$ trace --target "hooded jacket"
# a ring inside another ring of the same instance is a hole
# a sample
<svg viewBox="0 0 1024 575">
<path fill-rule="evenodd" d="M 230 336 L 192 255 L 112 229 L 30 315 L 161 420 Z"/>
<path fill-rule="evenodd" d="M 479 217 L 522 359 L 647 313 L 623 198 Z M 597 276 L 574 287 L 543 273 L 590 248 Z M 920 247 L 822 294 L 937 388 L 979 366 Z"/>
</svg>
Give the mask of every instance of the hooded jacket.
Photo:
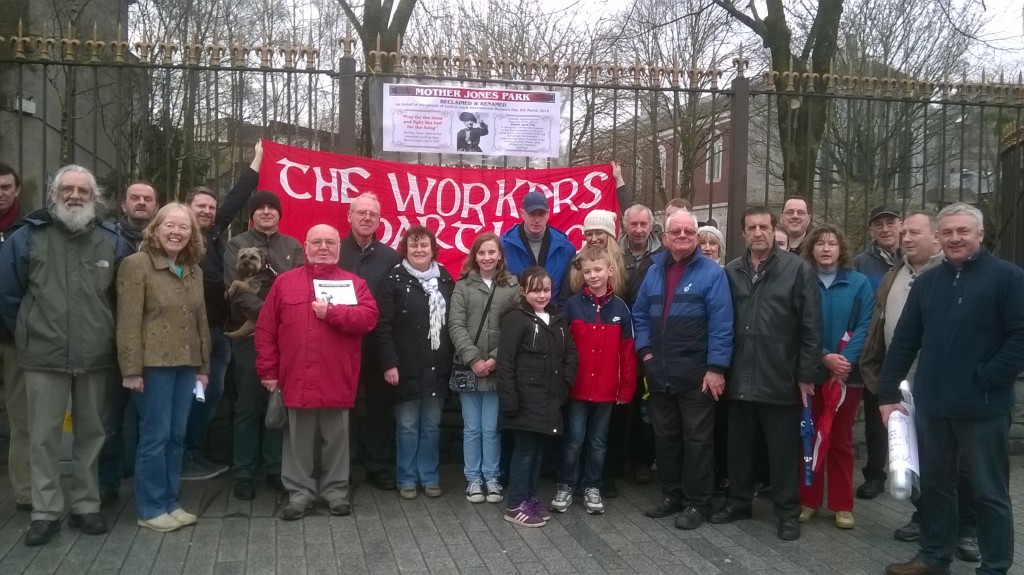
<svg viewBox="0 0 1024 575">
<path fill-rule="evenodd" d="M 10 209 L 18 210 L 16 216 L 9 226 L 4 229 L 0 229 L 0 250 L 6 240 L 10 238 L 18 229 L 24 225 L 24 207 L 17 198 L 14 205 Z M 0 343 L 13 343 L 13 335 L 4 322 L 0 320 Z"/>
<path fill-rule="evenodd" d="M 372 332 L 378 318 L 378 308 L 366 284 L 362 279 L 331 264 L 306 263 L 301 267 L 282 273 L 271 287 L 256 324 L 255 343 L 257 356 L 256 368 L 261 380 L 278 380 L 285 407 L 300 409 L 350 409 L 354 407 L 359 378 L 363 336 Z M 329 304 L 324 320 L 317 318 L 311 304 L 314 299 L 313 279 L 351 280 L 356 294 L 356 306 Z"/>
<path fill-rule="evenodd" d="M 548 225 L 544 236 L 541 256 L 546 255 L 543 266 L 552 279 L 552 289 L 551 302 L 559 302 L 561 288 L 566 279 L 565 271 L 570 262 L 576 254 L 576 248 L 568 239 L 566 234 Z M 531 266 L 538 265 L 531 249 L 524 239 L 525 233 L 522 224 L 517 224 L 502 234 L 501 240 L 505 255 L 507 267 L 511 274 L 518 275 Z"/>
<path fill-rule="evenodd" d="M 749 250 L 725 267 L 732 295 L 734 314 L 734 342 L 731 368 L 727 376 L 726 391 L 730 399 L 759 402 L 777 405 L 792 406 L 801 404 L 798 382 L 814 382 L 823 347 L 820 294 L 815 270 L 799 256 L 779 249 L 775 245 L 757 270 L 752 270 Z"/>
<path fill-rule="evenodd" d="M 501 317 L 517 302 L 519 291 L 518 282 L 514 276 L 508 275 L 509 285 L 501 286 L 493 283 L 489 289 L 476 271 L 471 271 L 456 283 L 451 299 L 448 321 L 448 328 L 455 351 L 456 360 L 469 367 L 478 360 L 497 359 L 501 327 Z M 493 372 L 489 376 L 477 379 L 477 390 L 482 391 L 496 391 L 497 381 Z M 486 318 L 483 312 L 492 289 L 494 294 Z M 475 343 L 473 339 L 481 325 L 483 323 L 479 338 Z"/>
<path fill-rule="evenodd" d="M 22 368 L 28 370 L 78 373 L 110 369 L 116 366 L 115 329 L 115 280 L 120 262 L 132 252 L 131 246 L 121 239 L 112 225 L 97 220 L 80 232 L 70 232 L 47 210 L 39 210 L 25 217 L 25 225 L 8 238 L 0 252 L 0 314 L 8 330 L 14 331 L 17 359 Z"/>
<path fill-rule="evenodd" d="M 878 397 L 880 405 L 897 403 L 902 399 L 898 386 L 920 353 L 913 391 L 917 413 L 923 416 L 968 419 L 982 419 L 1006 416 L 1013 410 L 1013 383 L 1024 367 L 1024 270 L 1011 263 L 992 256 L 984 247 L 957 269 L 947 260 L 917 276 L 901 315 L 882 367 Z"/>
<path fill-rule="evenodd" d="M 392 269 L 391 273 L 382 283 L 377 303 L 380 311 L 379 320 L 373 336 L 382 371 L 397 367 L 399 375 L 399 384 L 393 388 L 393 398 L 396 403 L 432 397 L 446 397 L 453 358 L 453 348 L 447 324 L 441 327 L 440 347 L 436 351 L 430 348 L 429 329 L 430 323 L 429 298 L 418 280 L 400 264 Z M 455 284 L 451 276 L 443 266 L 439 266 L 438 287 L 449 309 Z"/>
<path fill-rule="evenodd" d="M 575 381 L 570 393 L 570 398 L 583 401 L 603 403 L 619 402 L 628 403 L 632 401 L 637 381 L 636 353 L 634 347 L 632 314 L 625 302 L 611 291 L 600 297 L 594 296 L 587 286 L 569 299 L 566 308 L 571 333 L 579 355 L 579 365 Z"/>
<path fill-rule="evenodd" d="M 502 429 L 528 431 L 550 435 L 560 435 L 564 433 L 562 409 L 576 376 L 578 361 L 577 351 L 571 335 L 566 316 L 549 304 L 550 323 L 545 322 L 535 314 L 515 305 L 503 318 L 497 367 L 498 389 L 500 410 L 499 425 Z"/>
</svg>

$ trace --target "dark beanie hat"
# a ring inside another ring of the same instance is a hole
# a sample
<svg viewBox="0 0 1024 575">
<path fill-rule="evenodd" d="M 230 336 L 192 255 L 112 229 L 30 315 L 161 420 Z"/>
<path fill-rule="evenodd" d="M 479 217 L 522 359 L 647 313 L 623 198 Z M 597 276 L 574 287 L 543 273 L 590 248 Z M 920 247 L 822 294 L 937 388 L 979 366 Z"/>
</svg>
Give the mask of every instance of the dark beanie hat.
<svg viewBox="0 0 1024 575">
<path fill-rule="evenodd" d="M 279 215 L 283 215 L 282 205 L 278 196 L 272 192 L 264 190 L 261 190 L 252 195 L 250 202 L 251 207 L 250 218 L 254 214 L 256 210 L 263 206 L 269 206 L 275 209 L 279 212 Z"/>
</svg>

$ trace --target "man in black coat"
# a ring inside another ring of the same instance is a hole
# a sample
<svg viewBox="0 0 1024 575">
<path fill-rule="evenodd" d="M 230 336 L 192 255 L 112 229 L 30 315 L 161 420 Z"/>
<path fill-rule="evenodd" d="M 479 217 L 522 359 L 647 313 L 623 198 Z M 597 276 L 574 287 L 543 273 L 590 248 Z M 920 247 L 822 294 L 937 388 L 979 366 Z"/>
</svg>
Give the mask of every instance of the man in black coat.
<svg viewBox="0 0 1024 575">
<path fill-rule="evenodd" d="M 367 481 L 380 490 L 394 490 L 396 486 L 395 477 L 389 466 L 394 464 L 393 454 L 395 443 L 394 407 L 388 388 L 383 378 L 383 371 L 373 346 L 373 338 L 368 337 L 363 340 L 362 364 L 359 384 L 366 402 L 367 416 L 361 422 L 360 443 L 362 447 Z M 380 203 L 372 193 L 365 193 L 352 200 L 347 217 L 350 228 L 350 234 L 342 241 L 339 266 L 365 280 L 375 300 L 380 301 L 382 283 L 401 260 L 396 251 L 380 242 L 376 237 L 381 217 Z"/>
<path fill-rule="evenodd" d="M 203 186 L 192 189 L 186 197 L 186 204 L 197 220 L 207 251 L 199 265 L 203 272 L 204 295 L 211 342 L 209 382 L 205 394 L 205 402 L 193 401 L 187 423 L 185 441 L 185 459 L 181 475 L 181 481 L 210 479 L 227 471 L 227 466 L 209 461 L 204 453 L 208 428 L 216 414 L 218 405 L 224 390 L 226 373 L 231 357 L 231 344 L 223 332 L 231 310 L 225 295 L 223 274 L 226 240 L 223 235 L 257 187 L 263 152 L 262 143 L 257 141 L 253 160 L 242 172 L 222 204 L 218 207 L 218 197 L 214 191 Z"/>
<path fill-rule="evenodd" d="M 718 524 L 751 518 L 756 476 L 754 454 L 761 436 L 766 440 L 771 476 L 774 510 L 779 521 L 778 536 L 784 540 L 794 540 L 800 537 L 798 518 L 801 508 L 798 491 L 798 467 L 801 453 L 798 438 L 801 416 L 801 403 L 808 405 L 822 349 L 822 328 L 820 295 L 815 271 L 797 255 L 779 249 L 774 241 L 775 215 L 764 206 L 754 206 L 744 212 L 741 222 L 747 248 L 744 255 L 725 266 L 735 309 L 733 358 L 726 388 L 729 400 L 728 459 L 729 486 L 725 505 L 711 515 L 710 522 Z"/>
</svg>

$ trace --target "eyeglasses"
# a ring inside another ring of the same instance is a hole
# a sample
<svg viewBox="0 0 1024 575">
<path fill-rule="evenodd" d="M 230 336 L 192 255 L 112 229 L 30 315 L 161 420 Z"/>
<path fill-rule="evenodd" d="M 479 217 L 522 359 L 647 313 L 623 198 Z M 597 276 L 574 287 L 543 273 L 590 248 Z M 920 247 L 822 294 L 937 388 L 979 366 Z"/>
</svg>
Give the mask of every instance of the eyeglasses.
<svg viewBox="0 0 1024 575">
<path fill-rule="evenodd" d="M 360 219 L 366 218 L 375 219 L 379 218 L 380 214 L 377 212 L 369 210 L 358 210 L 351 212 L 351 213 Z"/>
<path fill-rule="evenodd" d="M 341 243 L 337 240 L 330 239 L 330 240 L 317 239 L 308 241 L 309 244 L 314 247 L 320 247 L 325 245 L 329 247 L 336 247 Z"/>
<path fill-rule="evenodd" d="M 673 228 L 664 233 L 668 235 L 674 237 L 684 236 L 689 237 L 693 237 L 697 235 L 697 231 L 695 229 L 689 228 L 682 229 L 678 228 Z"/>
<path fill-rule="evenodd" d="M 808 212 L 803 210 L 794 210 L 790 209 L 783 212 L 783 215 L 792 217 L 793 216 L 799 216 L 803 217 L 808 215 Z"/>
</svg>

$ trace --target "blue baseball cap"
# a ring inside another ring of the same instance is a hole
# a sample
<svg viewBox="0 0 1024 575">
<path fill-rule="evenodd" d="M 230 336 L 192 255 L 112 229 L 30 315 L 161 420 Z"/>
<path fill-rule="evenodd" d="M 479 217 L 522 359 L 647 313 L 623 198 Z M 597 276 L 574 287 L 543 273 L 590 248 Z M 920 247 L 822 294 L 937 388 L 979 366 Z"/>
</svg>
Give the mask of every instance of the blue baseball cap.
<svg viewBox="0 0 1024 575">
<path fill-rule="evenodd" d="M 522 203 L 522 209 L 527 213 L 531 213 L 540 210 L 545 212 L 549 211 L 547 200 L 544 194 L 540 191 L 532 190 L 526 194 Z"/>
</svg>

